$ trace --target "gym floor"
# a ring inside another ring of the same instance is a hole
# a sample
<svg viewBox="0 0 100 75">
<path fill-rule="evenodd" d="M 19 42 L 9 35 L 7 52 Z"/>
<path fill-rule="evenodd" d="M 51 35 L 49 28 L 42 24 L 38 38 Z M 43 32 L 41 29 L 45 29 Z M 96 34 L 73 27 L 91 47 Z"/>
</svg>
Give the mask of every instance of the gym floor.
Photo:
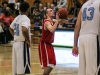
<svg viewBox="0 0 100 75">
<path fill-rule="evenodd" d="M 76 57 L 72 56 L 71 52 L 71 48 L 54 47 L 57 61 L 57 65 L 56 66 L 53 70 L 50 75 L 77 75 L 78 71 L 78 57 Z M 9 42 L 9 44 L 0 44 L 0 75 L 12 75 L 12 46 Z M 31 74 L 28 75 L 42 75 L 43 69 L 41 69 L 38 55 L 38 45 L 36 44 L 31 44 Z"/>
</svg>

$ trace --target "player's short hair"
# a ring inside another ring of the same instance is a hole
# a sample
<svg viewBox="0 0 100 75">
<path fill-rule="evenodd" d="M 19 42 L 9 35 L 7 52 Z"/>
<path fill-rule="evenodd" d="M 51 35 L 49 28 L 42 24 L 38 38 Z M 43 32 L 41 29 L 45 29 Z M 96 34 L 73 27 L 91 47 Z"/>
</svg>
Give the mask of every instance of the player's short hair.
<svg viewBox="0 0 100 75">
<path fill-rule="evenodd" d="M 47 8 L 46 10 L 45 8 L 44 14 L 46 15 L 48 13 L 48 9 L 52 9 L 51 8 Z"/>
<path fill-rule="evenodd" d="M 46 14 L 48 13 L 48 9 L 52 9 L 51 8 L 47 8 L 47 10 L 46 8 L 44 12 L 45 20 L 47 18 Z"/>
<path fill-rule="evenodd" d="M 22 2 L 20 6 L 20 11 L 22 12 L 26 12 L 29 7 L 30 7 L 28 3 L 26 2 Z"/>
<path fill-rule="evenodd" d="M 44 19 L 48 18 L 47 17 L 46 14 L 48 13 L 47 9 L 45 9 L 44 12 Z"/>
</svg>

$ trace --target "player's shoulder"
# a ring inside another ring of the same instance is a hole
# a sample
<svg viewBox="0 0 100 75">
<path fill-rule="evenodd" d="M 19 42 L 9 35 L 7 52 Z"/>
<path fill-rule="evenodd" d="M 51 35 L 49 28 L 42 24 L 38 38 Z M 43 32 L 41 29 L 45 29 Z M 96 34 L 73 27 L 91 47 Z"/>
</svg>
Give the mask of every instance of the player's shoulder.
<svg viewBox="0 0 100 75">
<path fill-rule="evenodd" d="M 46 19 L 43 21 L 44 26 L 45 25 L 50 25 L 51 24 L 50 20 Z"/>
<path fill-rule="evenodd" d="M 87 6 L 91 4 L 89 0 L 85 2 L 82 7 Z"/>
<path fill-rule="evenodd" d="M 25 15 L 21 15 L 22 19 L 30 19 Z"/>
<path fill-rule="evenodd" d="M 48 19 L 44 19 L 44 22 L 52 22 Z M 56 21 L 56 19 L 53 19 L 53 21 Z"/>
<path fill-rule="evenodd" d="M 19 19 L 20 14 L 19 16 L 18 14 L 18 16 L 14 18 L 13 22 L 14 22 Z"/>
<path fill-rule="evenodd" d="M 98 0 L 89 0 L 83 4 L 82 8 L 90 6 L 98 6 L 99 3 L 100 5 L 100 1 Z"/>
<path fill-rule="evenodd" d="M 43 22 L 46 23 L 50 22 L 50 20 L 46 19 L 45 18 Z"/>
</svg>

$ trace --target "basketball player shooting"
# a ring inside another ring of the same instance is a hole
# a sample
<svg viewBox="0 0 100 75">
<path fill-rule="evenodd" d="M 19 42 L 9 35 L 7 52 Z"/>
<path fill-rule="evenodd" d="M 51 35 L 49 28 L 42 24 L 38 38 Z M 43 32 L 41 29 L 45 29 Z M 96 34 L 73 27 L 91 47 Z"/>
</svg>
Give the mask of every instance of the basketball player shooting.
<svg viewBox="0 0 100 75">
<path fill-rule="evenodd" d="M 41 66 L 44 70 L 43 75 L 49 75 L 52 70 L 56 64 L 56 59 L 53 46 L 52 47 L 52 43 L 54 42 L 54 33 L 56 29 L 58 24 L 61 23 L 67 22 L 66 21 L 66 19 L 62 18 L 64 19 L 59 19 L 59 16 L 61 12 L 59 13 L 57 13 L 56 18 L 55 20 L 54 17 L 54 11 L 52 9 L 48 8 L 47 10 L 46 8 L 45 16 L 46 14 L 46 19 L 44 19 L 44 21 L 42 25 L 42 36 L 39 43 L 39 55 Z M 66 16 L 65 14 L 64 18 Z"/>
</svg>

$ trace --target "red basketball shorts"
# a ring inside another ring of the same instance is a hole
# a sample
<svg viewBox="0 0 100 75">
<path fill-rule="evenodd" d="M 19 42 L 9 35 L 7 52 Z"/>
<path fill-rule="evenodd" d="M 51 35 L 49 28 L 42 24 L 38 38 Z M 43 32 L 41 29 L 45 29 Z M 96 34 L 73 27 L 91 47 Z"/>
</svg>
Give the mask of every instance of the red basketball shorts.
<svg viewBox="0 0 100 75">
<path fill-rule="evenodd" d="M 53 68 L 56 64 L 56 59 L 54 49 L 52 45 L 53 44 L 44 43 L 46 42 L 41 41 L 39 44 L 39 56 L 42 69 L 43 68 L 47 67 L 48 66 L 52 67 Z"/>
</svg>

